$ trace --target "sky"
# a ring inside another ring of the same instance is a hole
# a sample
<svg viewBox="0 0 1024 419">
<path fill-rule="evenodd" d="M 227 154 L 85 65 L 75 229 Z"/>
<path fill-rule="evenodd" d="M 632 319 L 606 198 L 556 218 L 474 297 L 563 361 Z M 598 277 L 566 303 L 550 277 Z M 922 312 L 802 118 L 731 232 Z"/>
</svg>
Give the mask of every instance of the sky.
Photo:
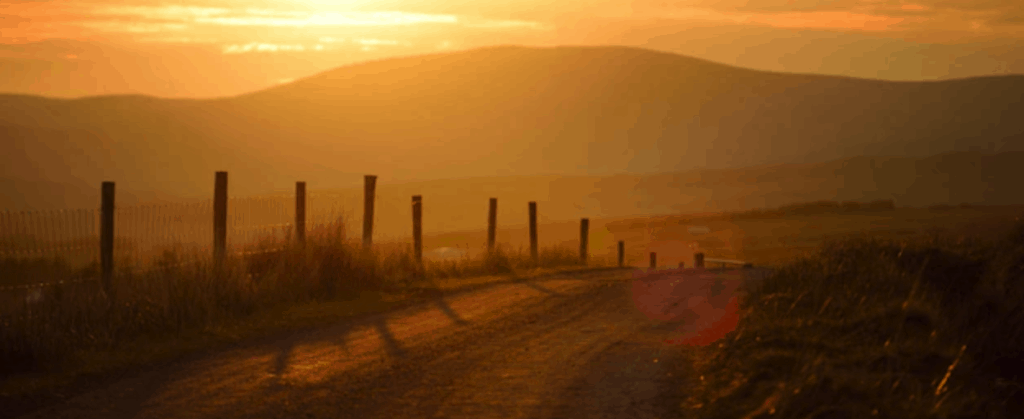
<svg viewBox="0 0 1024 419">
<path fill-rule="evenodd" d="M 744 67 L 776 71 L 828 74 L 896 80 L 924 80 L 1024 72 L 1024 7 L 1019 0 L 816 0 L 557 0 L 360 0 L 338 1 L 314 0 L 190 0 L 180 1 L 134 0 L 5 0 L 0 3 L 0 92 L 64 97 L 132 93 L 169 97 L 210 97 L 231 96 L 280 84 L 352 63 L 397 56 L 461 50 L 492 45 L 630 45 L 683 54 Z"/>
</svg>

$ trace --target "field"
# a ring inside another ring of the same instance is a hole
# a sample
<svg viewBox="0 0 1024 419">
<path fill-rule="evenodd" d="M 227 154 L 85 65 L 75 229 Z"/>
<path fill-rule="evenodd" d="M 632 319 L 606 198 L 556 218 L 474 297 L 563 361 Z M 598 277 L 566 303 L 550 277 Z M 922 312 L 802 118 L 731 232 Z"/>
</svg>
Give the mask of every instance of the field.
<svg viewBox="0 0 1024 419">
<path fill-rule="evenodd" d="M 109 292 L 101 292 L 98 280 L 45 287 L 37 294 L 8 294 L 0 313 L 0 375 L 3 379 L 0 394 L 13 395 L 66 385 L 87 374 L 102 374 L 159 361 L 245 339 L 327 324 L 351 316 L 385 310 L 422 299 L 424 295 L 522 276 L 538 275 L 578 265 L 578 257 L 574 250 L 543 246 L 536 262 L 526 253 L 499 246 L 494 253 L 441 261 L 429 261 L 417 267 L 407 244 L 379 242 L 370 253 L 363 250 L 360 243 L 347 238 L 340 223 L 339 228 L 308 235 L 305 247 L 272 240 L 262 244 L 268 249 L 282 249 L 257 258 L 229 256 L 221 267 L 212 264 L 209 255 L 198 253 L 167 253 L 153 270 L 137 271 L 126 265 L 116 271 Z M 51 283 L 82 272 L 68 269 L 51 260 L 22 261 L 4 260 L 5 276 L 30 276 L 35 281 Z M 9 282 L 26 282 L 20 278 L 5 278 Z"/>
<path fill-rule="evenodd" d="M 215 275 L 205 255 L 169 255 L 169 262 L 192 259 L 198 264 L 193 268 L 169 268 L 143 274 L 121 273 L 115 279 L 115 292 L 106 297 L 77 292 L 90 286 L 66 286 L 49 289 L 37 302 L 19 298 L 5 304 L 2 365 L 8 379 L 4 391 L 27 391 L 68 382 L 77 374 L 117 370 L 244 339 L 276 333 L 295 327 L 312 327 L 347 316 L 381 310 L 416 299 L 423 290 L 456 289 L 578 264 L 579 221 L 540 224 L 541 260 L 538 265 L 528 261 L 528 231 L 525 226 L 500 229 L 497 236 L 501 251 L 489 257 L 484 251 L 487 236 L 485 231 L 456 232 L 423 237 L 427 266 L 419 271 L 412 262 L 409 244 L 382 238 L 375 254 L 362 254 L 355 243 L 341 236 L 313 235 L 306 249 L 291 248 L 267 266 L 253 271 L 252 260 L 230 259 L 227 273 Z M 591 266 L 614 265 L 617 240 L 626 241 L 626 264 L 646 267 L 650 251 L 658 252 L 658 266 L 692 265 L 692 253 L 701 250 L 709 257 L 742 259 L 764 266 L 791 270 L 822 245 L 840 239 L 919 240 L 932 233 L 970 234 L 989 239 L 1007 230 L 1018 218 L 1024 207 L 990 207 L 899 208 L 887 210 L 829 209 L 810 213 L 760 212 L 591 220 L 589 247 Z M 748 301 L 743 308 L 748 327 L 773 327 L 775 313 Z M 56 279 L 65 273 L 49 262 L 41 261 L 33 279 Z M 461 256 L 450 258 L 432 257 L 431 250 L 448 247 L 462 251 Z M 825 299 L 830 291 L 824 287 L 813 292 Z M 887 314 L 884 298 L 877 308 L 884 318 Z M 7 283 L 26 279 L 4 277 Z M 286 243 L 266 243 L 277 248 Z"/>
<path fill-rule="evenodd" d="M 1020 414 L 1024 373 L 1019 362 L 1024 332 L 1024 284 L 1020 275 L 1024 270 L 1024 224 L 1014 218 L 1012 208 L 958 208 L 932 212 L 897 210 L 906 216 L 866 234 L 829 241 L 811 253 L 783 265 L 739 303 L 739 324 L 725 338 L 710 346 L 690 351 L 699 379 L 691 381 L 690 396 L 681 406 L 688 416 L 706 418 L 766 417 L 785 418 L 1012 418 Z M 805 243 L 839 234 L 836 227 L 828 234 L 802 236 Z M 818 218 L 803 225 L 828 225 Z M 931 229 L 939 223 L 947 223 L 941 231 Z M 860 225 L 871 225 L 872 220 L 862 220 Z M 929 234 L 917 235 L 920 230 L 932 230 Z M 771 255 L 771 247 L 760 250 Z"/>
<path fill-rule="evenodd" d="M 755 212 L 685 215 L 644 218 L 591 219 L 589 249 L 593 259 L 608 262 L 615 261 L 617 240 L 625 241 L 626 265 L 648 266 L 649 252 L 656 251 L 659 266 L 675 266 L 681 261 L 692 267 L 692 253 L 702 251 L 709 257 L 746 260 L 760 266 L 781 266 L 811 252 L 824 242 L 846 237 L 867 236 L 879 238 L 906 239 L 936 231 L 967 232 L 994 238 L 1024 213 L 1024 206 L 967 206 L 963 207 L 899 208 L 888 210 L 835 210 L 809 214 L 759 214 Z M 424 248 L 457 247 L 468 249 L 471 256 L 483 252 L 487 232 L 477 231 L 449 233 L 424 237 Z M 540 224 L 539 235 L 542 243 L 569 248 L 579 247 L 579 221 Z M 498 230 L 498 242 L 509 244 L 513 248 L 528 247 L 528 231 L 525 225 Z M 708 233 L 691 232 L 689 227 L 707 227 Z"/>
</svg>

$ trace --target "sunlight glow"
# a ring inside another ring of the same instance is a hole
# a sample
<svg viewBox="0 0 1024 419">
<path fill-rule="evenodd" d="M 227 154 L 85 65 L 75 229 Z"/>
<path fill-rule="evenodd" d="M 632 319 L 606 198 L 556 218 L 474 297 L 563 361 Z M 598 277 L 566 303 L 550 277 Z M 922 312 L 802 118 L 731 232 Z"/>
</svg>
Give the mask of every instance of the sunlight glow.
<svg viewBox="0 0 1024 419">
<path fill-rule="evenodd" d="M 362 45 L 398 45 L 400 42 L 393 40 L 369 39 L 360 39 L 355 42 Z"/>
<path fill-rule="evenodd" d="M 244 44 L 235 44 L 225 45 L 222 49 L 222 54 L 238 54 L 254 52 L 260 53 L 293 52 L 318 51 L 324 51 L 328 49 L 322 43 L 334 43 L 343 42 L 343 40 L 326 37 L 319 39 L 321 43 L 317 43 L 312 45 L 296 44 L 281 44 L 257 42 L 252 42 Z M 411 42 L 406 41 L 388 40 L 368 38 L 352 40 L 354 44 L 361 46 L 360 51 L 370 51 L 377 50 L 379 46 L 413 46 Z"/>
<path fill-rule="evenodd" d="M 195 18 L 195 22 L 201 23 L 236 26 L 371 26 L 406 25 L 421 23 L 458 23 L 458 17 L 451 15 L 437 15 L 413 14 L 398 12 L 376 12 L 372 13 L 354 12 L 346 13 L 331 12 L 305 15 L 291 14 L 284 16 L 258 16 L 206 17 Z"/>
<path fill-rule="evenodd" d="M 300 44 L 292 45 L 285 45 L 253 42 L 245 45 L 232 45 L 226 46 L 223 50 L 223 54 L 234 54 L 250 52 L 268 52 L 291 51 L 305 51 L 307 48 Z"/>
<path fill-rule="evenodd" d="M 550 30 L 552 28 L 539 22 L 512 20 L 490 20 L 477 23 L 472 23 L 466 24 L 467 27 L 476 28 L 499 29 L 522 28 L 535 29 Z"/>
</svg>

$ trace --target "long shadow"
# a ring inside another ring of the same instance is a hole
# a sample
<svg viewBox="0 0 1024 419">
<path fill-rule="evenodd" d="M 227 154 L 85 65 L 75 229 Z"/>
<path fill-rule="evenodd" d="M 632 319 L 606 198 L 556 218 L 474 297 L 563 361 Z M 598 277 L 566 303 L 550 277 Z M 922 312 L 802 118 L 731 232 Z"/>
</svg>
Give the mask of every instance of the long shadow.
<svg viewBox="0 0 1024 419">
<path fill-rule="evenodd" d="M 201 351 L 152 365 L 134 367 L 98 376 L 81 377 L 74 383 L 63 388 L 64 397 L 45 397 L 8 404 L 9 399 L 0 396 L 0 401 L 12 408 L 4 413 L 25 414 L 50 406 L 58 407 L 69 398 L 103 386 L 112 385 L 121 380 L 154 372 L 159 376 L 147 379 L 143 385 L 137 387 L 132 401 L 122 404 L 117 410 L 129 417 L 141 412 L 147 401 L 158 394 L 174 381 L 174 377 L 181 372 L 181 367 L 220 352 L 243 347 L 270 343 L 276 352 L 268 372 L 274 374 L 268 390 L 281 389 L 283 376 L 293 357 L 295 348 L 301 344 L 336 340 L 344 347 L 347 335 L 355 326 L 373 324 L 384 342 L 389 355 L 396 357 L 408 357 L 408 350 L 402 347 L 386 325 L 386 320 L 392 313 L 376 313 L 343 320 L 344 324 L 324 329 L 309 329 L 271 336 L 246 339 L 242 341 Z M 435 288 L 427 292 L 426 298 L 408 302 L 408 306 L 431 302 L 457 324 L 464 325 L 469 323 L 455 312 L 443 297 L 519 282 L 549 295 L 565 296 L 557 292 L 532 282 L 537 280 L 605 271 L 623 270 L 619 268 L 606 268 L 600 269 L 586 268 L 572 271 L 564 271 L 542 275 L 525 280 L 521 279 L 511 279 L 482 284 L 476 284 L 445 291 Z M 394 307 L 397 311 L 403 307 Z"/>
<path fill-rule="evenodd" d="M 0 396 L 0 402 L 9 408 L 5 413 L 17 415 L 30 413 L 48 407 L 58 407 L 70 398 L 97 388 L 115 384 L 123 379 L 156 373 L 157 377 L 148 378 L 144 384 L 137 387 L 132 401 L 121 405 L 118 411 L 130 416 L 141 412 L 145 403 L 174 381 L 174 377 L 181 372 L 181 367 L 221 352 L 253 345 L 270 344 L 276 353 L 268 370 L 273 375 L 269 390 L 280 389 L 282 385 L 282 376 L 286 371 L 293 357 L 295 348 L 301 344 L 335 340 L 344 347 L 347 336 L 352 329 L 361 325 L 373 324 L 385 343 L 385 348 L 392 357 L 408 357 L 408 350 L 404 349 L 387 327 L 386 320 L 393 313 L 374 313 L 343 320 L 343 324 L 332 327 L 300 330 L 280 334 L 246 339 L 230 344 L 208 349 L 149 365 L 130 367 L 104 374 L 80 377 L 70 384 L 61 388 L 62 396 L 44 397 L 20 400 Z M 405 307 L 432 302 L 458 325 L 465 325 L 470 323 L 459 316 L 444 299 L 444 297 L 515 283 L 523 283 L 532 288 L 551 295 L 564 295 L 539 285 L 518 278 L 466 286 L 446 291 L 435 288 L 427 291 L 425 297 L 394 308 L 397 312 Z M 584 269 L 547 274 L 534 277 L 530 281 L 590 272 L 619 270 L 614 269 Z"/>
<path fill-rule="evenodd" d="M 388 328 L 387 326 L 385 317 L 379 317 L 374 321 L 374 325 L 385 344 L 385 348 L 392 357 L 397 358 L 405 357 L 406 353 L 397 340 Z"/>
<path fill-rule="evenodd" d="M 534 289 L 550 295 L 557 296 L 565 296 L 565 294 L 558 292 L 542 286 L 533 282 L 523 281 L 522 284 Z"/>
<path fill-rule="evenodd" d="M 459 316 L 448 304 L 442 296 L 434 300 L 435 305 L 437 305 L 440 310 L 454 322 L 459 325 L 466 325 L 469 323 Z"/>
<path fill-rule="evenodd" d="M 405 416 L 422 418 L 435 417 L 446 404 L 448 394 L 460 391 L 451 386 L 474 371 L 491 368 L 492 351 L 477 348 L 483 339 L 492 339 L 496 330 L 502 330 L 500 339 L 510 346 L 523 346 L 550 332 L 589 316 L 594 307 L 600 307 L 600 301 L 594 300 L 575 302 L 563 300 L 555 306 L 566 310 L 554 309 L 568 314 L 536 326 L 521 329 L 507 326 L 521 325 L 520 320 L 501 320 L 501 325 L 490 328 L 474 328 L 445 340 L 442 348 L 435 348 L 428 351 L 411 350 L 409 356 L 401 361 L 407 368 L 374 372 L 370 379 L 361 380 L 358 387 L 346 389 L 347 402 L 366 400 L 371 401 L 357 407 L 342 406 L 342 412 L 333 417 L 378 418 L 393 403 L 414 401 L 416 414 Z M 429 397 L 417 396 L 406 399 L 406 395 L 424 386 L 433 388 Z"/>
<path fill-rule="evenodd" d="M 349 320 L 344 320 L 335 326 L 319 329 L 313 329 L 294 332 L 286 336 L 281 335 L 271 344 L 275 349 L 276 353 L 267 372 L 271 375 L 268 385 L 263 392 L 267 394 L 287 388 L 284 384 L 283 377 L 291 362 L 295 348 L 301 344 L 312 344 L 326 342 L 338 345 L 344 349 L 347 344 L 347 337 L 356 324 L 361 324 L 366 322 L 353 322 Z"/>
<path fill-rule="evenodd" d="M 450 296 L 512 284 L 519 284 L 531 281 L 536 281 L 548 279 L 556 279 L 562 277 L 590 273 L 596 274 L 606 272 L 619 271 L 626 272 L 634 268 L 587 268 L 574 270 L 555 272 L 527 278 L 513 278 L 483 283 L 459 286 L 448 290 L 441 290 L 438 285 L 433 283 L 418 289 L 426 295 L 433 297 L 440 296 Z"/>
<path fill-rule="evenodd" d="M 551 274 L 529 279 L 515 278 L 482 284 L 476 284 L 455 289 L 446 292 L 434 283 L 432 283 L 422 289 L 423 295 L 428 296 L 437 307 L 447 316 L 458 325 L 465 325 L 469 323 L 459 316 L 447 303 L 443 298 L 447 295 L 457 295 L 477 290 L 489 288 L 502 285 L 515 284 L 521 284 L 550 295 L 557 296 L 565 296 L 565 294 L 550 289 L 536 283 L 535 280 L 557 275 L 559 274 Z M 620 268 L 607 268 L 603 269 L 597 269 L 573 271 L 558 273 L 562 275 L 586 272 L 620 270 Z"/>
<path fill-rule="evenodd" d="M 288 339 L 280 344 L 278 351 L 271 366 L 271 373 L 273 374 L 270 385 L 271 389 L 279 387 L 281 384 L 281 377 L 285 371 L 296 343 L 296 339 Z"/>
</svg>

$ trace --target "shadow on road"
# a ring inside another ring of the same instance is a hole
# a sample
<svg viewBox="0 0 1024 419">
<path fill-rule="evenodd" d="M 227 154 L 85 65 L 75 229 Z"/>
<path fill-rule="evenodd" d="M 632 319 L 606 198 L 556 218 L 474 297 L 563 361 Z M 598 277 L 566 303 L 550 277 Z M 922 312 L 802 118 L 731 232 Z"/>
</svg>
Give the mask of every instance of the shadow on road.
<svg viewBox="0 0 1024 419">
<path fill-rule="evenodd" d="M 560 300 L 568 296 L 537 282 L 581 274 L 561 273 L 527 280 L 513 279 L 448 291 L 423 289 L 421 296 L 385 313 L 370 314 L 345 319 L 333 326 L 284 333 L 274 336 L 251 339 L 189 355 L 156 365 L 150 365 L 96 379 L 91 384 L 63 394 L 73 397 L 98 389 L 120 394 L 114 408 L 105 412 L 93 408 L 95 403 L 88 398 L 78 398 L 67 404 L 58 401 L 45 403 L 54 408 L 81 412 L 77 417 L 134 417 L 145 414 L 157 406 L 178 404 L 195 408 L 206 404 L 213 395 L 199 391 L 200 387 L 219 394 L 228 387 L 239 386 L 232 394 L 223 393 L 223 399 L 214 410 L 229 409 L 237 398 L 249 400 L 271 400 L 285 393 L 295 393 L 288 388 L 295 385 L 284 379 L 296 363 L 312 363 L 308 372 L 324 376 L 324 382 L 301 384 L 311 389 L 330 390 L 325 385 L 345 378 L 345 374 L 337 375 L 316 369 L 316 361 L 331 363 L 332 358 L 348 361 L 347 348 L 357 344 L 353 335 L 358 330 L 372 330 L 378 335 L 388 358 L 413 366 L 430 361 L 436 366 L 443 364 L 410 342 L 403 343 L 389 327 L 389 321 L 393 318 L 436 309 L 456 325 L 472 324 L 448 303 L 453 297 L 474 291 L 516 283 Z M 387 372 L 376 372 L 363 377 L 370 382 L 404 383 L 388 392 L 392 395 L 400 395 L 418 389 L 421 384 L 417 380 L 405 381 L 416 376 L 428 377 L 431 370 L 417 368 L 412 376 L 399 380 Z M 464 372 L 470 370 L 491 355 L 485 351 L 459 364 Z M 372 400 L 379 387 L 355 385 L 353 389 Z M 22 411 L 8 413 L 15 415 L 38 411 L 42 417 L 48 417 L 38 406 L 26 406 Z M 479 343 L 470 344 L 471 339 L 457 345 L 470 349 Z M 520 339 L 530 341 L 525 333 Z M 451 354 L 458 359 L 462 354 Z"/>
<path fill-rule="evenodd" d="M 564 296 L 564 294 L 557 292 L 533 282 L 524 281 L 520 283 L 524 285 L 531 288 L 553 296 Z"/>
<path fill-rule="evenodd" d="M 442 312 L 454 322 L 459 325 L 466 325 L 469 323 L 459 316 L 448 304 L 442 296 L 433 300 L 434 305 L 436 305 L 441 312 Z"/>
<path fill-rule="evenodd" d="M 386 318 L 380 317 L 373 323 L 378 333 L 381 337 L 385 344 L 385 349 L 387 350 L 388 354 L 395 358 L 400 358 L 405 356 L 405 351 L 388 328 L 386 322 Z"/>
</svg>

